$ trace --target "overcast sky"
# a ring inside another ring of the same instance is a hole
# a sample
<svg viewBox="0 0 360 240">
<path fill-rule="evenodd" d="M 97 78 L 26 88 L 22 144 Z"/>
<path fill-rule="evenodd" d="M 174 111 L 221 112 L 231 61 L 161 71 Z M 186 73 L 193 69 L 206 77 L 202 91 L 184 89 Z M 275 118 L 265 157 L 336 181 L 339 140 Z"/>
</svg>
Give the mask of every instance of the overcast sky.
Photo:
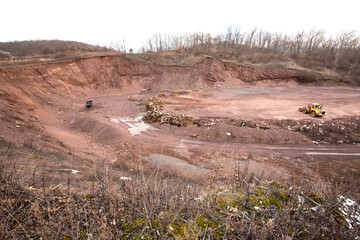
<svg viewBox="0 0 360 240">
<path fill-rule="evenodd" d="M 245 32 L 255 27 L 272 32 L 295 33 L 300 30 L 323 29 L 329 34 L 334 35 L 342 31 L 353 30 L 360 32 L 360 0 L 249 0 L 245 1 L 239 0 L 204 1 L 200 0 L 100 0 L 96 1 L 88 0 L 0 0 L 0 41 L 49 39 L 72 40 L 103 45 L 112 42 L 119 42 L 125 39 L 130 47 L 137 49 L 149 38 L 155 33 L 165 33 L 169 34 L 178 33 L 203 32 L 215 35 L 220 32 L 225 32 L 228 26 L 240 26 Z"/>
</svg>

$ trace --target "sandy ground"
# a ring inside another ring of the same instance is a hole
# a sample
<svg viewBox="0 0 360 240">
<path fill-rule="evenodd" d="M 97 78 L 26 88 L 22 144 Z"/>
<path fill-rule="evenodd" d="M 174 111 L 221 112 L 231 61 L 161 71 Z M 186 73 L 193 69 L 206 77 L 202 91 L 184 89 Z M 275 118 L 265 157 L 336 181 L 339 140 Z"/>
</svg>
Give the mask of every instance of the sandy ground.
<svg viewBox="0 0 360 240">
<path fill-rule="evenodd" d="M 220 89 L 206 92 L 192 92 L 188 94 L 172 96 L 166 98 L 166 106 L 169 110 L 180 111 L 186 115 L 201 117 L 223 117 L 249 119 L 291 119 L 295 120 L 308 119 L 314 119 L 309 115 L 302 114 L 296 112 L 299 107 L 304 107 L 311 103 L 319 103 L 327 113 L 326 117 L 315 119 L 325 121 L 331 119 L 338 118 L 342 118 L 346 116 L 360 116 L 360 89 L 333 87 L 289 87 L 285 88 L 275 87 L 252 87 L 250 88 Z"/>
</svg>

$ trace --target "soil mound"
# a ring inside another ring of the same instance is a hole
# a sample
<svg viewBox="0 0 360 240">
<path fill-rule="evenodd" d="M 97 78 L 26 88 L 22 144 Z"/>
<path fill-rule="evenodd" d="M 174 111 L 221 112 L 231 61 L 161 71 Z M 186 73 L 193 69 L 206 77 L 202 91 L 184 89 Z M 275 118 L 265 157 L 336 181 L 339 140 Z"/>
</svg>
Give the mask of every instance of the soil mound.
<svg viewBox="0 0 360 240">
<path fill-rule="evenodd" d="M 177 134 L 188 138 L 192 138 L 215 141 L 245 143 L 268 144 L 311 144 L 312 142 L 308 138 L 304 136 L 299 133 L 292 132 L 285 130 L 275 130 L 270 129 L 268 130 L 264 130 L 259 128 L 241 127 L 226 124 L 222 123 L 217 123 L 211 126 L 201 126 L 193 125 L 183 128 L 178 127 L 165 124 L 165 125 L 156 124 L 157 128 L 165 129 Z"/>
<path fill-rule="evenodd" d="M 95 141 L 104 145 L 113 145 L 117 143 L 122 141 L 127 138 L 129 134 L 126 129 L 119 128 L 110 124 L 105 120 L 94 118 L 87 116 L 83 116 L 74 121 L 71 125 L 71 129 L 81 132 L 89 134 Z"/>
</svg>

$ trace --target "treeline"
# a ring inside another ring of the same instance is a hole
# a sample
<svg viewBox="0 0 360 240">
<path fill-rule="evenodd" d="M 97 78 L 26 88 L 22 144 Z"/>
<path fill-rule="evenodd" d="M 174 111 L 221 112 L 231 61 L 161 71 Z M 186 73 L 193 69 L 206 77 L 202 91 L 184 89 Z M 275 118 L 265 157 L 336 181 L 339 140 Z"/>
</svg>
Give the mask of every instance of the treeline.
<svg viewBox="0 0 360 240">
<path fill-rule="evenodd" d="M 83 43 L 74 41 L 49 40 L 31 40 L 29 41 L 22 41 L 4 42 L 0 42 L 0 50 L 11 53 L 18 57 L 31 56 L 66 53 L 73 52 L 99 52 L 106 51 L 110 50 L 106 48 Z"/>
<path fill-rule="evenodd" d="M 197 33 L 178 35 L 167 35 L 157 34 L 147 41 L 147 44 L 141 48 L 140 52 L 159 52 L 171 50 L 175 50 L 185 52 L 191 52 L 197 54 L 208 54 L 217 57 L 232 59 L 236 59 L 240 57 L 244 54 L 263 53 L 270 54 L 275 54 L 280 57 L 284 56 L 300 60 L 308 60 L 320 62 L 324 65 L 333 69 L 342 68 L 348 69 L 353 68 L 359 63 L 360 57 L 360 40 L 359 36 L 355 31 L 343 32 L 335 36 L 327 37 L 324 30 L 301 31 L 295 34 L 272 33 L 267 31 L 255 29 L 249 32 L 244 32 L 238 27 L 229 27 L 225 33 L 221 33 L 214 37 L 209 34 L 199 32 Z"/>
</svg>

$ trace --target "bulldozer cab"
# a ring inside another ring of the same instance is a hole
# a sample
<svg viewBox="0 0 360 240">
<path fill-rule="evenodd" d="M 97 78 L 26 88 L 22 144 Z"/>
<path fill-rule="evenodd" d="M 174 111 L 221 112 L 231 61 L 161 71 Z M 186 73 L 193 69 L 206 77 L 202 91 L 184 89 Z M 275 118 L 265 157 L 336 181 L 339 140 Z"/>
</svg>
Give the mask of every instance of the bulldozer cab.
<svg viewBox="0 0 360 240">
<path fill-rule="evenodd" d="M 320 109 L 320 105 L 316 103 L 313 103 L 311 107 L 311 108 L 315 108 Z"/>
</svg>

